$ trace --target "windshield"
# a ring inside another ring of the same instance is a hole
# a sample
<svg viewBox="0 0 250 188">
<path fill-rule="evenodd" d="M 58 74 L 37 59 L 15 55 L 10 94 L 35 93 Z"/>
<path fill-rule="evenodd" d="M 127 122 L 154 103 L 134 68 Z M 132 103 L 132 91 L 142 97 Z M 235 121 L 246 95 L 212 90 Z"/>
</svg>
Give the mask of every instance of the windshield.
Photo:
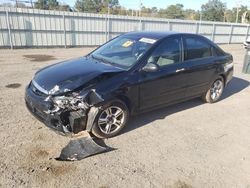
<svg viewBox="0 0 250 188">
<path fill-rule="evenodd" d="M 156 41 L 155 39 L 147 38 L 140 37 L 140 38 L 132 36 L 122 36 L 113 40 L 102 46 L 91 54 L 89 55 L 94 58 L 99 60 L 105 63 L 107 63 L 123 68 L 127 69 L 133 66 L 145 53 Z"/>
</svg>

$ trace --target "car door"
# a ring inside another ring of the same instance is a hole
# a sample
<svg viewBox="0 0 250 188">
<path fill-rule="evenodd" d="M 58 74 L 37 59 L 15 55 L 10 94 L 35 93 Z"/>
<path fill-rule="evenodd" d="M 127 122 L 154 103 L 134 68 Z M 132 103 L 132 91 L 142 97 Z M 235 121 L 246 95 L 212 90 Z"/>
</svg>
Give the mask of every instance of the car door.
<svg viewBox="0 0 250 188">
<path fill-rule="evenodd" d="M 213 56 L 213 52 L 212 50 L 213 46 L 205 39 L 199 36 L 190 35 L 186 35 L 183 37 L 184 49 L 184 61 L 188 66 L 187 74 L 188 76 L 187 78 L 188 82 L 186 94 L 186 97 L 190 97 L 194 96 L 199 95 L 206 91 L 208 86 L 216 71 L 216 66 L 214 62 L 215 62 L 217 57 Z"/>
<path fill-rule="evenodd" d="M 158 106 L 165 105 L 168 103 L 173 103 L 185 97 L 185 92 L 187 84 L 187 78 L 186 71 L 187 67 L 185 63 L 182 62 L 182 41 L 181 37 L 177 36 L 173 37 L 164 39 L 153 51 L 149 56 L 146 63 L 153 63 L 158 66 L 158 70 L 154 72 L 150 72 L 140 71 L 139 76 L 140 83 L 139 88 L 139 108 L 142 110 Z"/>
</svg>

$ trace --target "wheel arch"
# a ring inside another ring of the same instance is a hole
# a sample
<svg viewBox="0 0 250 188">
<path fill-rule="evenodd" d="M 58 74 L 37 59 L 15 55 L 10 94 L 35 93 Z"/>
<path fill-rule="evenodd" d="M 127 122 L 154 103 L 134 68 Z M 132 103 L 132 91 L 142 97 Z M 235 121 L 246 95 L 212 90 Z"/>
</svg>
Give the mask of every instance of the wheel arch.
<svg viewBox="0 0 250 188">
<path fill-rule="evenodd" d="M 131 114 L 132 109 L 132 105 L 130 100 L 127 96 L 123 95 L 117 95 L 116 97 L 117 99 L 122 101 L 123 102 L 124 102 L 128 109 Z"/>
<path fill-rule="evenodd" d="M 225 88 L 226 80 L 226 75 L 224 74 L 219 74 L 219 76 L 223 78 L 224 86 Z"/>
</svg>

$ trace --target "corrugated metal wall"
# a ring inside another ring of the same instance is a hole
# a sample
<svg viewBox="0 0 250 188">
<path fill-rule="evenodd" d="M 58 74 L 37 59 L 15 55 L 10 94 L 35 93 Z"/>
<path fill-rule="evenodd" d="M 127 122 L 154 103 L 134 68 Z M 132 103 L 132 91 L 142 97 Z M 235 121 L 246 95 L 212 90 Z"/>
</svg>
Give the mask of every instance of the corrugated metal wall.
<svg viewBox="0 0 250 188">
<path fill-rule="evenodd" d="M 154 31 L 152 30 L 163 31 L 174 31 L 196 33 L 203 35 L 217 43 L 242 43 L 250 34 L 249 25 L 243 24 L 235 24 L 216 22 L 205 22 L 181 20 L 175 20 L 155 18 L 121 16 L 111 15 L 72 12 L 54 11 L 32 9 L 8 8 L 0 7 L 0 47 L 5 48 L 44 47 L 60 47 L 83 46 L 94 46 L 99 45 L 116 36 L 125 32 L 143 30 Z"/>
</svg>

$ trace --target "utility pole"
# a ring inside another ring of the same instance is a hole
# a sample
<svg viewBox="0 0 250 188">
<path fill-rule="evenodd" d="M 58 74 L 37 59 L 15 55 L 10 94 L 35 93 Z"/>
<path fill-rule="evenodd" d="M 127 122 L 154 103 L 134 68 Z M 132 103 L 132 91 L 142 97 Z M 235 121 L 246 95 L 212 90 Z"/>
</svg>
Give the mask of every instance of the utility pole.
<svg viewBox="0 0 250 188">
<path fill-rule="evenodd" d="M 110 10 L 111 4 L 108 3 L 108 12 L 107 25 L 107 35 L 106 38 L 107 36 L 107 41 L 110 40 Z"/>
<path fill-rule="evenodd" d="M 140 2 L 139 7 L 139 17 L 141 17 L 141 13 L 142 5 L 142 0 L 139 0 L 139 4 Z"/>
<path fill-rule="evenodd" d="M 33 8 L 33 2 L 34 1 L 30 0 L 31 7 Z"/>
<path fill-rule="evenodd" d="M 200 14 L 199 27 L 198 33 L 202 32 L 201 31 L 202 17 L 202 11 L 201 9 Z"/>
<path fill-rule="evenodd" d="M 139 25 L 141 31 L 142 29 L 142 23 L 141 12 L 142 6 L 142 2 L 143 1 L 139 0 L 139 4 L 140 2 L 139 7 Z"/>
<path fill-rule="evenodd" d="M 239 10 L 239 7 L 237 7 L 236 19 L 236 23 L 238 23 Z"/>
<path fill-rule="evenodd" d="M 236 9 L 237 7 L 236 14 L 236 23 L 238 23 L 239 12 L 240 10 L 241 0 L 240 0 L 236 2 Z"/>
</svg>

